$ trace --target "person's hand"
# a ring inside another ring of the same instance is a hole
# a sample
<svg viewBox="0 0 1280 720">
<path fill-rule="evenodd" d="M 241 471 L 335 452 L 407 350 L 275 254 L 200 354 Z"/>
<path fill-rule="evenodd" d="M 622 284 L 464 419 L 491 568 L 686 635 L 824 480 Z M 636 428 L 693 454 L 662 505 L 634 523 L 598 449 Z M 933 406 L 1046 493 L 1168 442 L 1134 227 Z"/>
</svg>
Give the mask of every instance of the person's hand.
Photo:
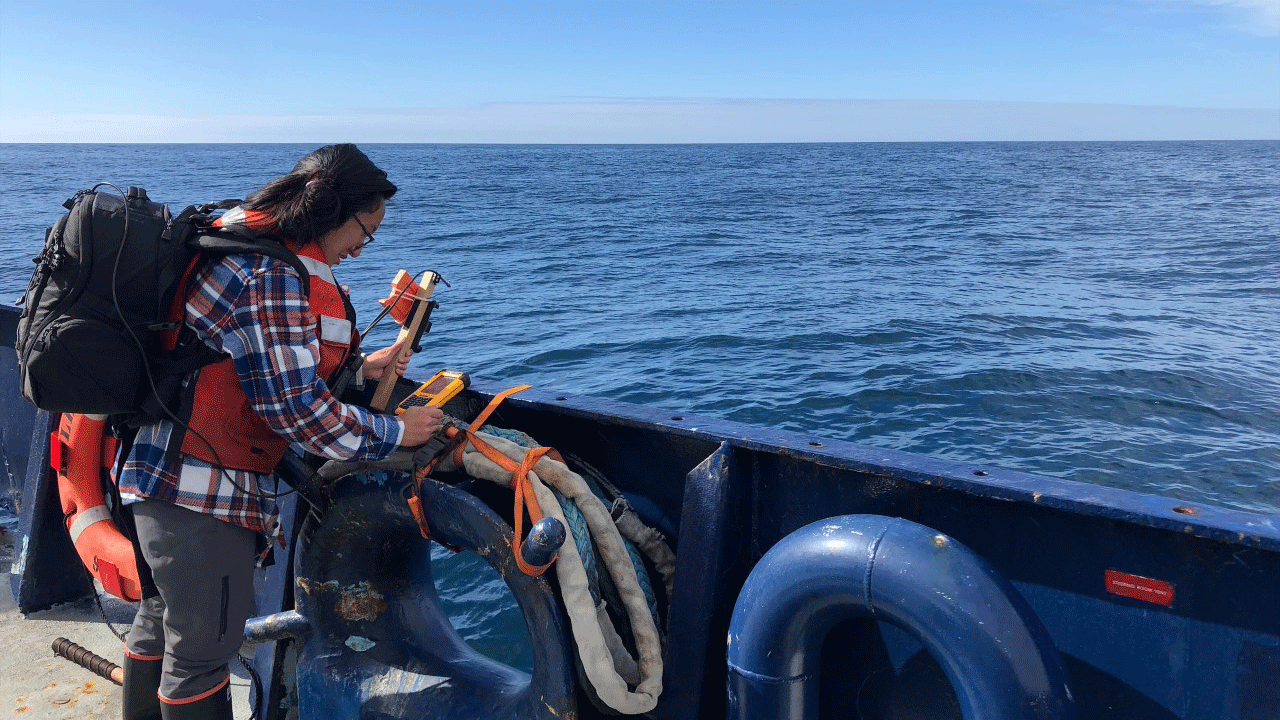
<svg viewBox="0 0 1280 720">
<path fill-rule="evenodd" d="M 403 376 L 406 371 L 411 353 L 405 353 L 403 358 L 397 360 L 397 356 L 406 345 L 408 341 L 407 337 L 389 346 L 367 354 L 362 365 L 362 371 L 365 377 L 374 380 L 380 380 L 387 367 L 394 362 L 394 370 L 397 376 Z"/>
<path fill-rule="evenodd" d="M 418 406 L 408 408 L 398 417 L 405 424 L 405 431 L 400 444 L 405 447 L 416 447 L 425 443 L 442 428 L 443 411 L 437 407 Z"/>
</svg>

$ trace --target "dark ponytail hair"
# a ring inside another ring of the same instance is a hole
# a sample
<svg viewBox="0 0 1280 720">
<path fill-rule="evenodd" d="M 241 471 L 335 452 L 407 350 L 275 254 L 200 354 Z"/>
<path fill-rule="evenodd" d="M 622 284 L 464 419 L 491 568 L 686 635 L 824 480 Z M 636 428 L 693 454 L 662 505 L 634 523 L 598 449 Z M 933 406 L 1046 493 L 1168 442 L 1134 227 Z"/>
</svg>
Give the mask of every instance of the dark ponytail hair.
<svg viewBox="0 0 1280 720">
<path fill-rule="evenodd" d="M 246 198 L 244 208 L 263 211 L 273 219 L 275 231 L 299 246 L 322 236 L 342 225 L 358 212 L 372 212 L 396 193 L 398 187 L 387 179 L 387 175 L 352 143 L 325 146 L 303 157 L 288 174 L 275 178 Z"/>
</svg>

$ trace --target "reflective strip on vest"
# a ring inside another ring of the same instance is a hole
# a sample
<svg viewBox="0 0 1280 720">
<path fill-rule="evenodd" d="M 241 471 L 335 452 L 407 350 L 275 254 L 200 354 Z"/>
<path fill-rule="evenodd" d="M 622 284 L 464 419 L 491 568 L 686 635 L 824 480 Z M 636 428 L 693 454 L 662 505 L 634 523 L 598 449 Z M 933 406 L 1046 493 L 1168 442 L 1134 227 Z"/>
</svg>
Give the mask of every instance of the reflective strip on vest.
<svg viewBox="0 0 1280 720">
<path fill-rule="evenodd" d="M 326 341 L 340 343 L 345 345 L 350 343 L 352 338 L 352 323 L 347 318 L 318 314 L 319 324 L 318 333 L 321 340 Z M 336 287 L 336 280 L 329 265 L 323 261 L 304 255 L 298 255 L 300 260 L 312 278 L 316 278 Z"/>
<path fill-rule="evenodd" d="M 224 227 L 236 225 L 245 225 L 245 212 L 242 206 L 238 205 L 224 212 L 219 218 L 217 225 Z"/>
<path fill-rule="evenodd" d="M 300 254 L 298 257 L 302 264 L 313 278 L 319 278 L 331 284 L 336 285 L 336 281 L 331 268 L 326 262 Z"/>
<path fill-rule="evenodd" d="M 110 513 L 105 505 L 98 505 L 77 514 L 76 518 L 69 528 L 69 532 L 73 544 L 77 542 L 80 535 L 90 526 L 98 522 L 105 520 L 112 520 Z"/>
<path fill-rule="evenodd" d="M 319 336 L 322 341 L 328 341 L 346 344 L 350 344 L 352 337 L 352 324 L 348 319 L 322 315 L 319 318 Z"/>
</svg>

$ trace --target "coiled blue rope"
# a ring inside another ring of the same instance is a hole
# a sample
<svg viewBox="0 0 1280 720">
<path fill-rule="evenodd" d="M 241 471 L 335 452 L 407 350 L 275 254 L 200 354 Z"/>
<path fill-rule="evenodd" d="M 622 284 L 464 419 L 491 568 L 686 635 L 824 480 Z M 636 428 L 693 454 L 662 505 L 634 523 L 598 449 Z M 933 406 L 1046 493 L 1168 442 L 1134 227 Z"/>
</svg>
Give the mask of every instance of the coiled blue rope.
<svg viewBox="0 0 1280 720">
<path fill-rule="evenodd" d="M 586 521 L 576 504 L 555 489 L 551 488 L 557 498 L 573 536 L 587 574 L 590 591 L 595 602 L 599 603 L 601 598 L 600 575 L 595 557 L 595 553 Z M 657 600 L 640 552 L 631 541 L 624 537 L 623 541 L 627 551 L 631 558 L 640 586 L 653 617 L 658 619 Z M 530 436 L 518 430 L 498 428 L 487 425 L 479 430 L 507 440 L 526 448 L 537 447 L 538 443 Z M 597 491 L 596 496 L 607 504 L 613 499 L 601 497 Z"/>
</svg>

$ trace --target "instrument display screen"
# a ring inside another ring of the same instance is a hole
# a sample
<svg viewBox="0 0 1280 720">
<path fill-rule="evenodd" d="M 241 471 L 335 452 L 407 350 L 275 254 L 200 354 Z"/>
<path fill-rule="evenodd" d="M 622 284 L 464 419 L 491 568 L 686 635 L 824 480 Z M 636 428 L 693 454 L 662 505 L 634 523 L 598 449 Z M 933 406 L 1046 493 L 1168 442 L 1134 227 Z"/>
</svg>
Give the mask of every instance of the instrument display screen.
<svg viewBox="0 0 1280 720">
<path fill-rule="evenodd" d="M 401 413 L 405 408 L 420 406 L 440 406 L 469 386 L 470 380 L 466 373 L 446 370 L 442 370 L 427 381 L 423 383 L 397 406 L 396 413 Z"/>
</svg>

